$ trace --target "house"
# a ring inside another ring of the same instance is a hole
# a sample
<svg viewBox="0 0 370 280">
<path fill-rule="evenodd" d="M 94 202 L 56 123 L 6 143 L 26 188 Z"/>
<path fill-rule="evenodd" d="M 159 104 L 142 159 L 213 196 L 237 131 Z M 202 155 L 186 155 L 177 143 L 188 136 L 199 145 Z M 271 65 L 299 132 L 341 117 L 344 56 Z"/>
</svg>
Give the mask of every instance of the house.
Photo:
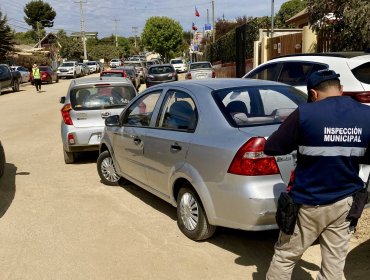
<svg viewBox="0 0 370 280">
<path fill-rule="evenodd" d="M 301 11 L 286 21 L 287 24 L 292 25 L 296 28 L 302 28 L 306 26 L 309 26 L 309 18 L 308 9 L 306 8 Z"/>
</svg>

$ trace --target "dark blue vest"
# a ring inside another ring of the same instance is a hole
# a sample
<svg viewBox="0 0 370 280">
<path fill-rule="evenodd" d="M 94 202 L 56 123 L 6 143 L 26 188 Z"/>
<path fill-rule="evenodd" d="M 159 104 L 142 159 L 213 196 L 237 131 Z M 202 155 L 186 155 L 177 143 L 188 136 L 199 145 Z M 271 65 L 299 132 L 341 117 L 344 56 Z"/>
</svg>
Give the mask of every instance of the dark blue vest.
<svg viewBox="0 0 370 280">
<path fill-rule="evenodd" d="M 358 174 L 361 156 L 363 157 L 370 142 L 370 107 L 357 102 L 349 97 L 330 97 L 318 102 L 304 104 L 299 107 L 299 132 L 297 165 L 293 187 L 291 191 L 293 198 L 296 203 L 309 205 L 323 205 L 333 203 L 351 195 L 363 187 L 363 183 Z"/>
</svg>

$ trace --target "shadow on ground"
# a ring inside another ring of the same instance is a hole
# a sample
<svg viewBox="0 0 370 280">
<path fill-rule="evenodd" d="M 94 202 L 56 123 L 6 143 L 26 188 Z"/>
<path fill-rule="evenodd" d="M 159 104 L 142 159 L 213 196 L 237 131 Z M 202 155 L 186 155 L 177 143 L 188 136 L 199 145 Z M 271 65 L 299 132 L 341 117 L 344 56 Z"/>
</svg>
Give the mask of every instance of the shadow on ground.
<svg viewBox="0 0 370 280">
<path fill-rule="evenodd" d="M 345 264 L 344 274 L 347 280 L 368 279 L 370 278 L 370 239 L 369 239 L 352 250 L 349 253 L 346 260 L 346 266 Z"/>
<path fill-rule="evenodd" d="M 0 218 L 3 217 L 9 208 L 15 196 L 16 189 L 16 185 L 15 180 L 17 173 L 17 168 L 14 164 L 8 163 L 6 163 L 5 167 L 5 171 L 3 176 L 0 180 Z"/>
<path fill-rule="evenodd" d="M 76 153 L 76 158 L 74 164 L 87 164 L 96 163 L 99 155 L 99 151 L 90 151 L 88 152 L 84 152 Z"/>
<path fill-rule="evenodd" d="M 236 254 L 238 256 L 235 260 L 235 265 L 248 266 L 256 266 L 257 272 L 252 275 L 252 279 L 257 280 L 265 279 L 266 275 L 273 253 L 274 244 L 278 237 L 278 231 L 250 232 L 219 227 L 214 236 L 210 239 L 205 241 Z M 176 210 L 173 206 L 157 197 L 149 192 L 131 183 L 127 183 L 120 186 L 125 190 L 156 210 L 166 215 L 173 220 L 177 220 Z M 309 280 L 313 279 L 311 275 L 303 269 L 305 269 L 318 272 L 320 268 L 315 264 L 307 262 L 302 260 L 298 263 L 293 272 L 292 279 Z M 249 275 L 246 279 L 250 279 Z"/>
</svg>

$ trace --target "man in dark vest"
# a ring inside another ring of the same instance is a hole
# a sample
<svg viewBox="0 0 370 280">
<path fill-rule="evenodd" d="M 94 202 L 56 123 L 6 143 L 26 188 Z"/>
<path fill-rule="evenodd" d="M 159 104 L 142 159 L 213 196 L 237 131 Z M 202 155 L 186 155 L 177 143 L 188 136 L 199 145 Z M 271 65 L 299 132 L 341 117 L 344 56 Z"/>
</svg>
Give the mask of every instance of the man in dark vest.
<svg viewBox="0 0 370 280">
<path fill-rule="evenodd" d="M 343 271 L 352 233 L 347 217 L 353 201 L 353 195 L 365 187 L 359 175 L 360 162 L 368 162 L 370 158 L 367 151 L 370 141 L 370 108 L 346 96 L 342 96 L 342 87 L 339 80 L 339 75 L 329 69 L 312 73 L 308 81 L 307 88 L 311 102 L 300 106 L 290 115 L 274 134 L 269 137 L 265 146 L 265 154 L 270 155 L 282 155 L 297 150 L 297 166 L 295 170 L 295 175 L 290 193 L 294 202 L 300 206 L 293 235 L 287 235 L 281 231 L 275 247 L 275 252 L 265 279 L 290 279 L 294 266 L 300 259 L 305 251 L 318 239 L 320 243 L 322 258 L 321 268 L 316 279 L 342 279 Z"/>
</svg>

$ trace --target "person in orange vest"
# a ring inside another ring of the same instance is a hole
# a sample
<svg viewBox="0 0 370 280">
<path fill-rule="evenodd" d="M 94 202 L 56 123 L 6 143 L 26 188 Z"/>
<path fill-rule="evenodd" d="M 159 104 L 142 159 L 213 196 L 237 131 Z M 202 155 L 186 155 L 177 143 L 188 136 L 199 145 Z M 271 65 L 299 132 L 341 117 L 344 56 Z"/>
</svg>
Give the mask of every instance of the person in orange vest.
<svg viewBox="0 0 370 280">
<path fill-rule="evenodd" d="M 32 71 L 33 81 L 37 91 L 40 92 L 41 90 L 41 77 L 40 70 L 37 64 L 35 63 L 33 66 Z"/>
</svg>

